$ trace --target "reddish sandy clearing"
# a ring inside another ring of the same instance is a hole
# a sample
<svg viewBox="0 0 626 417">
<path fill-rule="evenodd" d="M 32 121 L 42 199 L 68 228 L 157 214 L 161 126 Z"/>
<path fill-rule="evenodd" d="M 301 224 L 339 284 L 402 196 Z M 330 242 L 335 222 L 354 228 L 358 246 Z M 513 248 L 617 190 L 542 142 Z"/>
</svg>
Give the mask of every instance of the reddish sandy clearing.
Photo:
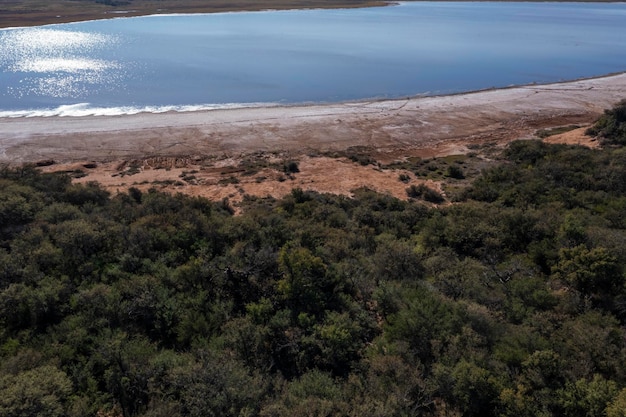
<svg viewBox="0 0 626 417">
<path fill-rule="evenodd" d="M 534 138 L 537 130 L 575 124 L 585 126 L 594 121 L 603 111 L 626 97 L 626 73 L 608 77 L 541 86 L 530 86 L 449 96 L 323 105 L 219 110 L 184 113 L 142 114 L 112 117 L 103 116 L 0 119 L 0 163 L 17 164 L 28 162 L 55 161 L 45 171 L 62 171 L 80 169 L 88 174 L 76 181 L 97 181 L 112 191 L 123 191 L 132 186 L 142 189 L 152 187 L 217 199 L 227 198 L 238 202 L 244 194 L 280 197 L 295 187 L 350 195 L 351 190 L 364 186 L 405 199 L 407 184 L 398 181 L 399 171 L 380 171 L 374 165 L 362 166 L 345 158 L 313 157 L 323 155 L 346 155 L 356 150 L 383 164 L 415 155 L 424 158 L 464 153 L 485 145 L 500 147 L 513 140 Z M 580 129 L 551 137 L 547 141 L 595 145 Z M 277 164 L 287 160 L 299 161 L 300 172 L 288 178 L 276 166 L 264 168 L 258 161 Z M 245 168 L 256 159 L 256 169 Z M 89 162 L 94 168 L 82 167 Z M 407 173 L 416 185 L 417 179 Z"/>
</svg>

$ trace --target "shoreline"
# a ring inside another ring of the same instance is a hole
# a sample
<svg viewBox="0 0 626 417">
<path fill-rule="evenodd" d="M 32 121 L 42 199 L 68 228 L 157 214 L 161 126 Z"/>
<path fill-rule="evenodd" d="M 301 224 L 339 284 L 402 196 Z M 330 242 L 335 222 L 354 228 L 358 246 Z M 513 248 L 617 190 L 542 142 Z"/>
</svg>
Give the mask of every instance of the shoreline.
<svg viewBox="0 0 626 417">
<path fill-rule="evenodd" d="M 402 2 L 389 2 L 385 1 L 378 4 L 374 4 L 365 6 L 345 7 L 320 7 L 312 8 L 308 7 L 279 9 L 262 9 L 246 10 L 248 9 L 201 12 L 157 12 L 146 14 L 134 14 L 139 12 L 135 10 L 125 11 L 117 11 L 105 12 L 106 17 L 80 20 L 75 20 L 64 22 L 58 21 L 31 26 L 4 26 L 0 22 L 0 31 L 27 29 L 35 27 L 41 27 L 52 26 L 61 24 L 68 25 L 83 23 L 96 22 L 104 20 L 109 20 L 133 18 L 170 17 L 177 17 L 227 14 L 236 13 L 255 13 L 278 12 L 286 12 L 298 10 L 311 10 L 346 9 L 355 8 L 378 7 L 384 7 L 398 5 Z"/>
<path fill-rule="evenodd" d="M 312 0 L 303 5 L 296 0 L 275 0 L 269 5 L 257 0 L 242 0 L 229 4 L 216 4 L 208 5 L 202 0 L 161 0 L 157 1 L 143 0 L 135 0 L 119 6 L 110 6 L 95 2 L 76 3 L 58 2 L 59 5 L 51 4 L 46 7 L 35 1 L 23 0 L 12 7 L 8 3 L 5 10 L 0 11 L 0 29 L 16 29 L 29 27 L 99 20 L 167 14 L 209 14 L 225 12 L 243 12 L 291 10 L 324 9 L 375 7 L 382 7 L 394 3 L 381 0 L 334 0 L 330 1 Z"/>
<path fill-rule="evenodd" d="M 547 83 L 535 83 L 497 87 L 492 87 L 475 90 L 436 94 L 425 93 L 394 98 L 375 97 L 334 102 L 311 102 L 289 103 L 268 102 L 252 103 L 228 103 L 185 105 L 174 105 L 131 107 L 127 106 L 113 107 L 83 107 L 86 103 L 79 103 L 63 105 L 56 108 L 13 110 L 0 110 L 0 121 L 7 119 L 63 118 L 102 117 L 116 117 L 133 116 L 143 114 L 149 114 L 156 115 L 174 113 L 187 113 L 268 108 L 281 108 L 349 105 L 353 104 L 381 102 L 391 102 L 431 98 L 460 96 L 484 93 L 494 91 L 529 88 L 538 89 L 592 80 L 599 80 L 626 75 L 626 70 L 595 76 L 583 77 L 570 80 L 566 80 Z M 54 113 L 72 109 L 77 109 L 77 114 L 61 113 Z M 115 109 L 121 109 L 118 113 Z"/>
<path fill-rule="evenodd" d="M 96 2 L 72 3 L 68 6 L 60 2 L 60 6 L 54 4 L 43 6 L 34 0 L 23 0 L 14 4 L 8 3 L 5 10 L 0 11 L 0 30 L 7 29 L 17 29 L 30 27 L 98 20 L 168 14 L 209 14 L 227 12 L 247 12 L 293 10 L 338 9 L 373 7 L 383 7 L 400 3 L 395 0 L 334 0 L 330 1 L 310 0 L 304 5 L 295 0 L 274 0 L 269 7 L 258 0 L 242 0 L 228 5 L 224 4 L 208 5 L 201 0 L 161 0 L 157 2 L 146 0 L 135 0 L 119 6 L 111 6 Z M 576 3 L 623 3 L 618 0 L 601 0 L 597 1 L 581 0 L 570 0 Z M 453 2 L 459 0 L 434 0 L 444 2 Z M 562 1 L 538 1 L 539 3 L 552 2 L 557 3 Z M 481 2 L 491 2 L 495 0 L 477 0 Z M 525 0 L 509 0 L 509 2 L 521 2 Z M 461 2 L 470 2 L 476 0 L 461 0 Z M 422 1 L 420 0 L 402 0 L 406 1 Z"/>
<path fill-rule="evenodd" d="M 552 124 L 581 121 L 589 122 L 626 96 L 626 73 L 612 75 L 566 82 L 484 90 L 468 93 L 389 100 L 382 99 L 340 103 L 220 109 L 185 112 L 143 113 L 116 116 L 36 117 L 0 118 L 0 163 L 9 164 L 32 163 L 46 159 L 64 162 L 83 160 L 100 161 L 129 158 L 184 155 L 208 156 L 212 157 L 261 152 L 341 151 L 354 146 L 365 146 L 381 152 L 409 151 L 442 146 L 453 143 L 483 140 L 491 135 L 496 142 L 528 137 L 537 129 Z"/>
</svg>

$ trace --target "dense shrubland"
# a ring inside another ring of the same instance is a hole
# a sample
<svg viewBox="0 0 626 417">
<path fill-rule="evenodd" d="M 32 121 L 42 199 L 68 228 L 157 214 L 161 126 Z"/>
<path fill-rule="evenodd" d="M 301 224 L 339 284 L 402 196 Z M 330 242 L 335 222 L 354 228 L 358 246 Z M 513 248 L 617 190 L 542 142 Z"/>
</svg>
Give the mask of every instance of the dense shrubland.
<svg viewBox="0 0 626 417">
<path fill-rule="evenodd" d="M 626 408 L 626 294 L 624 284 L 626 246 L 626 149 L 615 147 L 599 150 L 526 141 L 512 143 L 497 166 L 486 170 L 450 205 L 436 209 L 415 201 L 406 202 L 366 190 L 358 190 L 352 198 L 295 190 L 283 200 L 247 198 L 245 213 L 234 217 L 228 203 L 130 189 L 129 193 L 111 196 L 94 184 L 72 185 L 66 176 L 44 175 L 29 167 L 2 170 L 0 180 L 0 415 L 79 416 L 570 416 L 624 416 Z"/>
</svg>

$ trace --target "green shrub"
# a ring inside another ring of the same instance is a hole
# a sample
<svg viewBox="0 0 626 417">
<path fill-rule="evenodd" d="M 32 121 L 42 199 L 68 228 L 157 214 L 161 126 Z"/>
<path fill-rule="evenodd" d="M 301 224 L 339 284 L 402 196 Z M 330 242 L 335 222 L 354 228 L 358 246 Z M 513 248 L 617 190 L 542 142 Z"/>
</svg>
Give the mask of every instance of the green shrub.
<svg viewBox="0 0 626 417">
<path fill-rule="evenodd" d="M 410 198 L 421 199 L 435 204 L 439 204 L 445 201 L 444 197 L 438 192 L 430 188 L 423 184 L 418 185 L 412 185 L 406 190 L 407 194 Z"/>
<path fill-rule="evenodd" d="M 612 109 L 605 110 L 604 113 L 593 126 L 586 130 L 586 134 L 599 137 L 603 145 L 626 145 L 626 99 L 620 102 Z"/>
</svg>

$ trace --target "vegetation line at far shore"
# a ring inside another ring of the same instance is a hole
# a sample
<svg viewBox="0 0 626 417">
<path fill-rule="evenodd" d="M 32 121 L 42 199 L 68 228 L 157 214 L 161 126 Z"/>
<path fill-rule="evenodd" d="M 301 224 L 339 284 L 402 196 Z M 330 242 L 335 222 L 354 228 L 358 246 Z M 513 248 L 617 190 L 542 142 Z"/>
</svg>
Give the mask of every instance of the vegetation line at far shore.
<svg viewBox="0 0 626 417">
<path fill-rule="evenodd" d="M 207 13 L 268 10 L 354 8 L 381 6 L 397 3 L 392 1 L 378 0 L 273 0 L 269 3 L 258 0 L 242 0 L 227 3 L 214 1 L 192 0 L 61 0 L 46 1 L 38 0 L 22 0 L 16 1 L 3 2 L 0 12 L 0 29 L 5 28 L 21 27 L 104 19 L 122 16 L 129 17 L 168 13 Z M 611 0 L 572 0 L 583 2 L 611 3 Z"/>
<path fill-rule="evenodd" d="M 209 13 L 243 11 L 256 11 L 272 9 L 278 10 L 297 9 L 348 8 L 383 6 L 390 3 L 382 0 L 309 0 L 305 2 L 296 0 L 274 0 L 270 3 L 259 0 L 242 0 L 227 3 L 211 1 L 193 0 L 81 0 L 77 1 L 61 0 L 46 2 L 39 0 L 23 0 L 18 2 L 10 2 L 2 5 L 0 12 L 0 28 L 21 27 L 104 19 L 123 16 L 129 17 L 168 13 Z"/>
</svg>

